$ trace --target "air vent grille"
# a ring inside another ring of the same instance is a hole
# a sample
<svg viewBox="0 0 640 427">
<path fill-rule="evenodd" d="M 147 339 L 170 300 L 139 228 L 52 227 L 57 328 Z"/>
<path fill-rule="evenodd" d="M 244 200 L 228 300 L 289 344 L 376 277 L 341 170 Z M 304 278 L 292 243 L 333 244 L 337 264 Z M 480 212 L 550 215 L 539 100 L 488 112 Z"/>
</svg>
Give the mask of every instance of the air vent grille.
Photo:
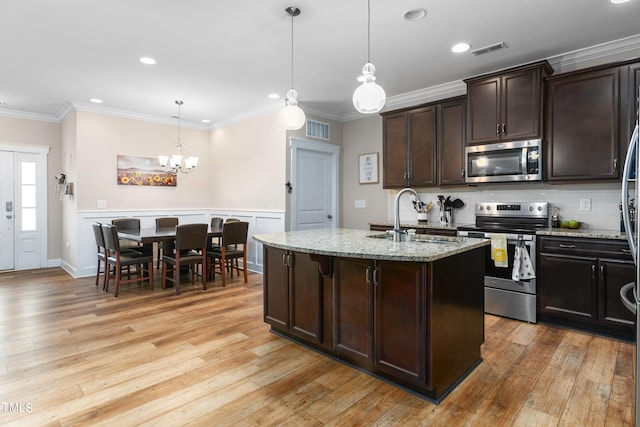
<svg viewBox="0 0 640 427">
<path fill-rule="evenodd" d="M 477 49 L 472 51 L 471 53 L 476 56 L 477 56 L 489 53 L 493 51 L 499 50 L 505 48 L 507 48 L 507 46 L 504 42 L 500 42 L 492 45 Z"/>
<path fill-rule="evenodd" d="M 327 123 L 320 122 L 312 120 L 307 120 L 306 129 L 306 136 L 320 139 L 325 140 L 330 140 L 330 125 Z"/>
</svg>

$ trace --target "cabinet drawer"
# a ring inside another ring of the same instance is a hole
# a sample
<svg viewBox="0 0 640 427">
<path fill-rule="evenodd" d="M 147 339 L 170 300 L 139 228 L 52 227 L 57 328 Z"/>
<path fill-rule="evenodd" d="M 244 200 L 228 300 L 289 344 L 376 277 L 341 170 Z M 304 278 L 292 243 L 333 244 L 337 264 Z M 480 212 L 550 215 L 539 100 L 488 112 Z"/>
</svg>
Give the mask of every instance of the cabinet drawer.
<svg viewBox="0 0 640 427">
<path fill-rule="evenodd" d="M 589 257 L 618 259 L 632 262 L 630 250 L 627 242 L 616 240 L 594 239 L 551 237 L 541 237 L 539 240 L 539 253 L 549 253 Z"/>
</svg>

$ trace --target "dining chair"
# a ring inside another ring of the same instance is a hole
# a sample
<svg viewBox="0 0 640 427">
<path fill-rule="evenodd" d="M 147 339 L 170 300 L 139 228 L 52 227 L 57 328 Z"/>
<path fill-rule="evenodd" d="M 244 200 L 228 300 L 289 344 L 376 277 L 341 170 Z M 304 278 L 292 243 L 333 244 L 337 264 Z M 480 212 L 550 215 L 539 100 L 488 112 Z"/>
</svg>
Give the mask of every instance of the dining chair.
<svg viewBox="0 0 640 427">
<path fill-rule="evenodd" d="M 208 224 L 186 224 L 176 226 L 175 251 L 171 254 L 164 254 L 162 258 L 162 284 L 165 289 L 167 281 L 172 282 L 175 288 L 176 295 L 180 294 L 180 277 L 181 267 L 186 265 L 191 266 L 191 276 L 192 284 L 195 283 L 196 266 L 202 265 L 202 282 L 203 290 L 207 290 L 206 283 L 206 277 L 208 228 Z M 167 273 L 172 273 L 170 278 Z"/>
<path fill-rule="evenodd" d="M 112 225 L 116 226 L 117 231 L 122 232 L 140 233 L 140 218 L 127 218 L 118 218 L 112 220 Z M 129 249 L 134 250 L 141 252 L 142 250 L 141 245 L 135 242 L 121 240 L 120 244 L 121 250 L 125 249 Z"/>
<path fill-rule="evenodd" d="M 95 222 L 92 223 L 92 227 L 97 248 L 97 261 L 96 280 L 95 285 L 98 286 L 101 269 L 102 264 L 104 269 L 103 272 L 103 290 L 105 286 L 108 273 L 108 269 L 106 260 L 107 256 L 107 252 L 104 239 L 101 223 Z"/>
<path fill-rule="evenodd" d="M 166 229 L 174 229 L 179 223 L 179 219 L 176 217 L 160 217 L 155 219 L 156 231 Z M 156 268 L 160 269 L 161 259 L 165 251 L 170 252 L 173 250 L 170 243 L 164 242 L 158 242 L 158 251 L 157 264 Z"/>
<path fill-rule="evenodd" d="M 139 282 L 142 286 L 142 282 L 147 279 L 149 280 L 150 289 L 153 290 L 153 255 L 146 255 L 133 251 L 121 251 L 118 236 L 118 230 L 115 225 L 103 224 L 101 226 L 104 238 L 106 250 L 106 262 L 108 266 L 113 266 L 113 274 L 115 277 L 115 291 L 114 296 L 118 297 L 119 287 L 121 283 Z M 128 277 L 127 279 L 122 279 L 122 267 L 136 266 L 135 278 Z M 107 268 L 104 290 L 108 291 L 111 275 L 111 269 Z M 149 277 L 146 277 L 142 274 L 143 270 L 147 271 Z"/>
<path fill-rule="evenodd" d="M 244 282 L 247 283 L 246 252 L 248 230 L 249 222 L 237 221 L 224 223 L 222 231 L 222 241 L 219 248 L 208 252 L 207 255 L 210 260 L 210 273 L 213 279 L 215 279 L 215 268 L 218 264 L 222 278 L 222 287 L 226 286 L 225 273 L 225 267 L 229 266 L 232 278 L 234 269 L 239 273 L 240 269 L 237 261 L 242 257 L 243 263 Z M 235 260 L 235 265 L 231 264 Z"/>
</svg>

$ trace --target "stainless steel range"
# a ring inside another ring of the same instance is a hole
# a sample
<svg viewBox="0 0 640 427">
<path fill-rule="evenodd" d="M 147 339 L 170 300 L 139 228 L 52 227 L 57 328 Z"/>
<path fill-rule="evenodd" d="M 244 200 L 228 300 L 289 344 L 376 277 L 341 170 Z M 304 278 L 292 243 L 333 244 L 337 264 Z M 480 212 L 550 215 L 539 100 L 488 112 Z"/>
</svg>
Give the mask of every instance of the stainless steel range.
<svg viewBox="0 0 640 427">
<path fill-rule="evenodd" d="M 487 246 L 485 258 L 485 312 L 529 322 L 536 323 L 536 277 L 526 280 L 514 280 L 514 263 L 518 246 L 519 261 L 524 255 L 519 251 L 526 250 L 534 272 L 536 268 L 536 231 L 549 225 L 549 207 L 547 202 L 482 202 L 475 205 L 475 225 L 458 227 L 458 236 L 476 237 L 492 239 L 492 245 Z M 506 267 L 498 266 L 491 256 L 494 241 L 498 242 L 501 240 L 506 241 L 507 255 Z"/>
</svg>

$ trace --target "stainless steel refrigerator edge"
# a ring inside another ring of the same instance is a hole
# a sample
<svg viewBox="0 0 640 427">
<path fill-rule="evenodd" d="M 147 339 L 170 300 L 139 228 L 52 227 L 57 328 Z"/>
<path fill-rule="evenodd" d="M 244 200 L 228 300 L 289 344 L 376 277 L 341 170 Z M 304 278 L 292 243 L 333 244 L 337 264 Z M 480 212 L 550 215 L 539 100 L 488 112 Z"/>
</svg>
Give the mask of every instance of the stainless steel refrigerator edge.
<svg viewBox="0 0 640 427">
<path fill-rule="evenodd" d="M 640 356 L 638 350 L 638 344 L 640 341 L 640 301 L 638 297 L 640 296 L 640 270 L 638 266 L 637 246 L 640 241 L 640 226 L 636 226 L 634 230 L 631 227 L 629 208 L 629 192 L 631 191 L 636 202 L 640 201 L 640 183 L 637 178 L 640 171 L 638 167 L 640 163 L 640 156 L 638 156 L 638 150 L 640 115 L 640 108 L 638 108 L 639 115 L 636 119 L 636 125 L 630 141 L 623 170 L 622 189 L 622 204 L 623 220 L 626 234 L 636 268 L 636 281 L 621 287 L 620 294 L 623 304 L 636 316 L 635 345 L 635 363 L 633 367 L 633 376 L 635 384 L 635 425 L 640 427 L 640 384 L 638 381 L 638 372 L 640 372 Z M 633 181 L 633 188 L 629 190 L 629 182 Z M 630 173 L 634 172 L 634 178 L 630 179 Z M 640 100 L 640 89 L 638 95 L 638 100 Z"/>
</svg>

